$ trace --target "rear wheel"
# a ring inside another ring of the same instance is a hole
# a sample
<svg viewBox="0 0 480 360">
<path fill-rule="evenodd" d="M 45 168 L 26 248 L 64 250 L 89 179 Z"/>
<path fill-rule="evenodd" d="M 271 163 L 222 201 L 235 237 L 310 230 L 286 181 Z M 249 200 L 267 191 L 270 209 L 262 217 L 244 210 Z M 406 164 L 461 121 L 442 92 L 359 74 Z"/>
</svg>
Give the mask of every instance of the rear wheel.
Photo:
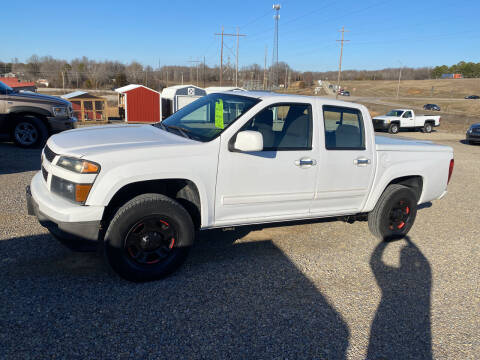
<svg viewBox="0 0 480 360">
<path fill-rule="evenodd" d="M 368 222 L 370 231 L 378 238 L 384 240 L 390 240 L 403 238 L 410 230 L 415 220 L 417 209 L 417 200 L 414 191 L 406 186 L 395 184 L 391 184 L 384 192 L 379 199 L 375 207 L 368 215 Z"/>
<path fill-rule="evenodd" d="M 114 271 L 127 280 L 139 282 L 159 279 L 175 271 L 185 261 L 194 238 L 194 228 L 192 220 L 187 211 L 177 202 L 172 199 L 160 194 L 145 194 L 136 197 L 125 204 L 117 211 L 108 228 L 105 238 L 105 254 L 109 263 Z"/>
<path fill-rule="evenodd" d="M 425 123 L 422 129 L 423 132 L 426 133 L 431 133 L 432 131 L 432 124 L 430 123 Z"/>
<path fill-rule="evenodd" d="M 46 125 L 39 119 L 35 117 L 31 116 L 26 116 L 17 118 L 14 126 L 12 130 L 12 137 L 14 141 L 18 146 L 26 148 L 31 148 L 42 147 L 45 143 L 48 137 L 48 129 Z"/>
<path fill-rule="evenodd" d="M 393 134 L 397 134 L 399 131 L 399 125 L 395 123 L 391 124 L 390 123 L 389 130 L 388 128 L 389 133 Z"/>
</svg>

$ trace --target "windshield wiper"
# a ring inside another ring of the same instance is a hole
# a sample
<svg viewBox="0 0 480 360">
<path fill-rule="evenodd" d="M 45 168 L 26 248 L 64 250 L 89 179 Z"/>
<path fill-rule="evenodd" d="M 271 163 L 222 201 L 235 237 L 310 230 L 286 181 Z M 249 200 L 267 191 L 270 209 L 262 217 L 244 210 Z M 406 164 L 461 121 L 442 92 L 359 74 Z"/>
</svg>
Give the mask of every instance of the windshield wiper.
<svg viewBox="0 0 480 360">
<path fill-rule="evenodd" d="M 192 132 L 191 131 L 187 129 L 174 125 L 163 125 L 163 126 L 168 129 L 166 130 L 170 129 L 174 129 L 175 130 L 179 133 L 184 137 L 191 139 L 192 138 L 188 133 Z"/>
</svg>

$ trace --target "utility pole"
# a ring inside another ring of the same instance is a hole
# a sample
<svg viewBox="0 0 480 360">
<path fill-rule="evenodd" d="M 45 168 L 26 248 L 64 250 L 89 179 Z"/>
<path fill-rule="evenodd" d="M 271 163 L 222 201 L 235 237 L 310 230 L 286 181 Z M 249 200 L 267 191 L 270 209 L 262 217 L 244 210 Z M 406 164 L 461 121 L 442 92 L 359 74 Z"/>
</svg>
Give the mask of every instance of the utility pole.
<svg viewBox="0 0 480 360">
<path fill-rule="evenodd" d="M 199 79 L 198 74 L 199 76 L 198 69 L 198 64 L 202 62 L 198 60 L 191 60 L 187 62 L 194 63 L 195 63 L 196 69 L 196 79 L 197 77 L 196 81 L 198 87 L 199 85 Z"/>
<path fill-rule="evenodd" d="M 203 88 L 205 88 L 206 84 L 206 70 L 205 59 L 205 55 L 203 58 Z"/>
<path fill-rule="evenodd" d="M 342 36 L 341 40 L 337 40 L 337 42 L 341 42 L 341 48 L 339 64 L 339 68 L 337 81 L 336 98 L 338 98 L 338 92 L 340 88 L 341 72 L 342 61 L 343 53 L 343 48 L 344 42 L 349 42 L 349 40 L 345 40 L 344 37 L 344 33 L 349 31 L 347 30 L 345 30 L 343 26 L 341 31 L 340 29 L 341 34 L 342 32 Z"/>
<path fill-rule="evenodd" d="M 268 49 L 266 45 L 265 47 L 265 51 L 264 66 L 264 71 L 263 86 L 263 90 L 266 90 L 267 86 L 267 67 L 266 69 L 267 63 L 267 53 Z"/>
<path fill-rule="evenodd" d="M 401 66 L 399 73 L 399 78 L 397 86 L 397 90 L 396 97 L 398 100 L 399 94 L 400 86 L 402 71 L 403 66 L 402 68 Z"/>
<path fill-rule="evenodd" d="M 288 66 L 289 65 L 285 64 L 285 81 L 284 88 L 287 89 L 288 72 Z"/>
<path fill-rule="evenodd" d="M 274 18 L 275 22 L 274 42 L 273 47 L 272 64 L 273 72 L 272 85 L 277 85 L 279 75 L 278 72 L 278 24 L 280 16 L 279 13 L 281 6 L 280 4 L 273 4 L 273 9 L 275 12 Z"/>
<path fill-rule="evenodd" d="M 65 82 L 64 71 L 63 69 L 61 73 L 62 75 L 62 87 L 64 91 L 65 89 Z"/>
<path fill-rule="evenodd" d="M 247 36 L 244 34 L 239 34 L 238 29 L 237 27 L 237 33 L 235 34 L 224 33 L 224 28 L 222 25 L 222 32 L 220 33 L 215 33 L 216 36 L 221 36 L 221 45 L 220 66 L 220 86 L 222 86 L 223 78 L 223 40 L 224 36 L 236 36 L 237 38 L 237 44 L 236 63 L 237 63 L 236 70 L 236 75 L 235 80 L 236 78 L 236 83 L 237 85 L 238 67 L 238 53 L 239 37 L 242 36 Z"/>
</svg>

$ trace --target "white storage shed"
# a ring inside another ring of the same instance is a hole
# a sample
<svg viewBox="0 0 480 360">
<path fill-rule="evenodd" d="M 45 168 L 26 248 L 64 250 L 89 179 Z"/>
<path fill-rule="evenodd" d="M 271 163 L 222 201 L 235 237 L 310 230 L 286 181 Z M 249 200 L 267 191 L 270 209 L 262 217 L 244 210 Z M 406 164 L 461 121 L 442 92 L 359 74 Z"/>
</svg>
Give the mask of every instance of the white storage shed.
<svg viewBox="0 0 480 360">
<path fill-rule="evenodd" d="M 205 89 L 192 85 L 177 85 L 163 89 L 161 94 L 162 112 L 162 120 L 174 113 L 183 107 L 187 105 L 201 97 L 207 95 Z"/>
</svg>

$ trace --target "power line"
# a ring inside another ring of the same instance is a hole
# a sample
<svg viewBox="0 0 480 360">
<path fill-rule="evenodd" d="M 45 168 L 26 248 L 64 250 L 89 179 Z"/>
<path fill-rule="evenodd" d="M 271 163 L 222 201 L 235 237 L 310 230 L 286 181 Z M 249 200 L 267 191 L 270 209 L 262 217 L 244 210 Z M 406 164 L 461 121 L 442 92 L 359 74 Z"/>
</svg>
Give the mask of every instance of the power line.
<svg viewBox="0 0 480 360">
<path fill-rule="evenodd" d="M 221 36 L 221 45 L 220 66 L 220 86 L 222 86 L 223 78 L 223 54 L 224 40 L 224 36 L 236 36 L 237 38 L 237 51 L 236 55 L 237 61 L 236 59 L 237 64 L 237 68 L 236 79 L 238 76 L 238 47 L 239 37 L 244 37 L 248 35 L 244 34 L 239 34 L 238 29 L 236 34 L 224 33 L 224 28 L 222 25 L 222 32 L 220 33 L 215 33 L 215 36 Z"/>
</svg>

